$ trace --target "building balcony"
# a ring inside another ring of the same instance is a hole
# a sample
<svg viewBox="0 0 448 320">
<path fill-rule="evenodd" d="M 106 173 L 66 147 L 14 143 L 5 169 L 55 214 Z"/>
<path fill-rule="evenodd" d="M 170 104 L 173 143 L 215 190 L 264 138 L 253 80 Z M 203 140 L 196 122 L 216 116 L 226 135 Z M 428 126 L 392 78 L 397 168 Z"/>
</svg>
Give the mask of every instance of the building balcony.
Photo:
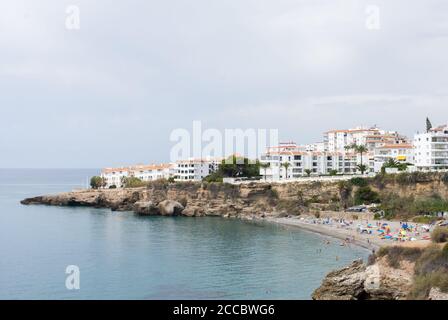
<svg viewBox="0 0 448 320">
<path fill-rule="evenodd" d="M 433 158 L 447 158 L 448 160 L 448 152 L 433 152 L 431 156 Z"/>
<path fill-rule="evenodd" d="M 448 165 L 448 159 L 440 159 L 442 160 L 438 160 L 432 161 L 432 165 L 441 165 L 445 166 Z"/>
<path fill-rule="evenodd" d="M 443 144 L 442 143 L 438 144 L 434 144 L 432 147 L 433 150 L 448 150 L 448 142 L 447 144 Z"/>
</svg>

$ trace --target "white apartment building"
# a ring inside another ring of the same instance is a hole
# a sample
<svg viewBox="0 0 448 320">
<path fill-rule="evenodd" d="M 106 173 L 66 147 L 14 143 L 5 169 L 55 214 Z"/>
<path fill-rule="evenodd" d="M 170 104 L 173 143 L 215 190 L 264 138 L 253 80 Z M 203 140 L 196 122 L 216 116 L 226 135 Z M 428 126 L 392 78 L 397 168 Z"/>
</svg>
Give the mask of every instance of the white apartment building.
<svg viewBox="0 0 448 320">
<path fill-rule="evenodd" d="M 414 135 L 414 139 L 415 165 L 417 170 L 428 171 L 444 169 L 448 169 L 448 125 L 444 125 L 431 129 L 425 133 L 418 133 Z"/>
<path fill-rule="evenodd" d="M 122 178 L 125 177 L 129 177 L 130 175 L 130 171 L 129 167 L 122 167 L 118 168 L 106 168 L 101 171 L 101 175 L 100 176 L 105 179 L 106 183 L 106 188 L 108 188 L 112 186 L 121 187 L 122 185 Z"/>
<path fill-rule="evenodd" d="M 198 159 L 180 160 L 174 163 L 162 164 L 138 165 L 126 167 L 114 168 L 107 168 L 103 169 L 100 176 L 106 180 L 106 188 L 113 186 L 119 188 L 123 187 L 122 181 L 123 177 L 135 177 L 146 182 L 162 179 L 166 179 L 173 178 L 177 181 L 200 181 L 205 177 L 218 169 L 218 167 L 222 160 L 221 158 L 209 158 L 205 159 Z"/>
<path fill-rule="evenodd" d="M 331 130 L 324 133 L 324 140 L 325 150 L 332 152 L 344 152 L 347 145 L 353 144 L 364 145 L 372 152 L 377 147 L 385 144 L 402 143 L 406 143 L 407 141 L 406 137 L 400 135 L 394 131 L 388 131 L 382 130 L 376 127 L 367 128 L 361 127 L 344 130 Z"/>
<path fill-rule="evenodd" d="M 122 187 L 122 177 L 135 177 L 140 179 L 143 181 L 152 181 L 160 179 L 167 179 L 175 175 L 174 164 L 151 164 L 149 165 L 138 165 L 126 167 L 114 168 L 106 168 L 102 170 L 101 175 L 106 181 L 106 188 L 113 186 L 120 188 Z"/>
<path fill-rule="evenodd" d="M 324 152 L 325 150 L 325 144 L 322 142 L 316 142 L 318 143 L 306 144 L 302 146 L 299 146 L 299 148 L 303 148 L 306 151 L 311 151 Z"/>
<path fill-rule="evenodd" d="M 381 169 L 385 162 L 391 159 L 400 162 L 414 164 L 415 161 L 414 156 L 414 146 L 410 144 L 404 143 L 400 143 L 396 144 L 386 144 L 376 147 L 374 151 L 374 156 L 373 171 L 377 173 L 381 171 Z"/>
<path fill-rule="evenodd" d="M 180 160 L 175 163 L 175 174 L 174 176 L 176 181 L 200 181 L 207 176 L 218 169 L 218 167 L 222 160 L 221 158 L 208 158 L 206 159 L 196 159 Z"/>
<path fill-rule="evenodd" d="M 291 142 L 278 145 L 277 147 L 271 147 L 267 149 L 265 154 L 261 155 L 260 159 L 260 163 L 266 163 L 270 165 L 267 169 L 260 168 L 260 175 L 266 178 L 266 180 L 273 181 L 298 178 L 309 175 L 307 173 L 308 169 L 311 175 L 328 175 L 332 170 L 336 170 L 339 174 L 355 174 L 357 171 L 357 166 L 361 161 L 360 156 L 353 153 L 345 152 L 329 152 L 307 151 L 302 147 L 298 146 Z M 363 163 L 368 164 L 369 159 L 369 155 L 363 155 Z M 287 171 L 282 164 L 286 162 L 290 164 Z"/>
</svg>

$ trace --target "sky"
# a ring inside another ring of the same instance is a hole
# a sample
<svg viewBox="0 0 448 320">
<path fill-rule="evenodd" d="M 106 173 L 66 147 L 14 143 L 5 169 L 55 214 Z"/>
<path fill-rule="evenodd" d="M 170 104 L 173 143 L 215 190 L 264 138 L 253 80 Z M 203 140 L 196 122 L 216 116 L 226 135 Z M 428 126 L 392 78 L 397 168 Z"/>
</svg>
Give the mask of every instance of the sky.
<svg viewBox="0 0 448 320">
<path fill-rule="evenodd" d="M 396 130 L 409 136 L 425 129 L 425 117 L 429 117 L 434 125 L 448 123 L 448 2 L 444 0 L 409 1 L 405 0 L 188 0 L 114 0 L 69 0 L 17 0 L 0 2 L 0 168 L 95 168 L 142 163 L 167 162 L 174 143 L 169 139 L 172 131 L 181 128 L 191 130 L 193 121 L 201 121 L 203 128 L 278 129 L 281 140 L 309 143 L 320 141 L 325 130 L 375 125 L 388 130 Z M 73 27 L 74 12 L 68 9 L 71 4 L 79 10 L 79 29 Z"/>
</svg>

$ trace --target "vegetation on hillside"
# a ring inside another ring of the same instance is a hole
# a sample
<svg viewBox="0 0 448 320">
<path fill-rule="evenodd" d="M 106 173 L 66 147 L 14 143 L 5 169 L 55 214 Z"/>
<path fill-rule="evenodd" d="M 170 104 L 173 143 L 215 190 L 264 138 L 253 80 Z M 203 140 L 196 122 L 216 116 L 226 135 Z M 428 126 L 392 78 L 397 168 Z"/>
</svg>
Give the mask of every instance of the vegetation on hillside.
<svg viewBox="0 0 448 320">
<path fill-rule="evenodd" d="M 142 187 L 147 185 L 147 183 L 136 177 L 122 177 L 121 182 L 124 188 L 133 188 Z"/>
<path fill-rule="evenodd" d="M 90 185 L 92 189 L 97 189 L 102 188 L 106 186 L 106 180 L 103 178 L 99 176 L 93 176 L 90 180 Z"/>
<path fill-rule="evenodd" d="M 424 184 L 431 182 L 441 183 L 448 187 L 448 173 L 442 173 L 432 172 L 428 173 L 420 172 L 416 172 L 410 173 L 405 172 L 397 174 L 379 174 L 374 177 L 355 177 L 347 181 L 343 181 L 339 182 L 339 189 L 341 204 L 344 208 L 354 205 L 362 204 L 379 203 L 379 209 L 384 211 L 386 218 L 400 217 L 410 219 L 416 216 L 425 216 L 424 220 L 435 220 L 431 218 L 435 213 L 448 211 L 448 199 L 442 198 L 435 188 L 433 194 L 426 196 L 415 197 L 411 195 L 405 196 L 399 195 L 398 192 L 391 191 L 390 185 L 397 185 L 398 188 L 412 186 L 418 183 Z M 386 186 L 389 186 L 386 191 Z"/>
<path fill-rule="evenodd" d="M 389 247 L 384 247 L 379 250 L 376 255 L 369 258 L 370 263 L 378 257 L 386 257 L 388 265 L 393 268 L 400 268 L 401 262 L 404 260 L 414 263 L 414 271 L 413 282 L 408 299 L 427 299 L 431 288 L 438 288 L 443 292 L 448 293 L 448 243 L 441 247 L 435 244 L 425 248 L 417 248 L 397 246 Z"/>
<path fill-rule="evenodd" d="M 222 182 L 224 177 L 235 177 L 256 178 L 260 177 L 260 164 L 258 160 L 255 163 L 247 158 L 232 156 L 222 161 L 217 170 L 209 175 L 203 179 L 203 181 L 210 182 Z"/>
</svg>

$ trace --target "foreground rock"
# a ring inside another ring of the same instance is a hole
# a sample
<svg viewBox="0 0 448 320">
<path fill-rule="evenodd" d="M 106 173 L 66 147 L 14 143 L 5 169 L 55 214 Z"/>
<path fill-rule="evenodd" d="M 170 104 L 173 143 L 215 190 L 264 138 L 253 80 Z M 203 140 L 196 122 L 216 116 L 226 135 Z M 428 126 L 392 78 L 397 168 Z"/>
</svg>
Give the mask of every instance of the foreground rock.
<svg viewBox="0 0 448 320">
<path fill-rule="evenodd" d="M 370 266 L 366 266 L 361 260 L 355 261 L 349 266 L 339 270 L 331 272 L 324 279 L 321 286 L 313 292 L 312 298 L 316 300 L 402 300 L 407 298 L 411 289 L 413 276 L 413 266 L 411 263 L 404 261 L 402 266 L 396 269 L 389 266 L 385 258 L 381 258 Z"/>
<path fill-rule="evenodd" d="M 448 300 L 448 293 L 440 292 L 442 291 L 438 288 L 431 288 L 428 299 L 431 300 Z"/>
<path fill-rule="evenodd" d="M 366 267 L 361 260 L 357 260 L 347 267 L 342 269 L 330 272 L 325 278 L 321 286 L 313 294 L 313 299 L 320 300 L 349 300 L 362 298 L 365 293 L 364 287 L 364 283 L 366 280 Z"/>
</svg>

